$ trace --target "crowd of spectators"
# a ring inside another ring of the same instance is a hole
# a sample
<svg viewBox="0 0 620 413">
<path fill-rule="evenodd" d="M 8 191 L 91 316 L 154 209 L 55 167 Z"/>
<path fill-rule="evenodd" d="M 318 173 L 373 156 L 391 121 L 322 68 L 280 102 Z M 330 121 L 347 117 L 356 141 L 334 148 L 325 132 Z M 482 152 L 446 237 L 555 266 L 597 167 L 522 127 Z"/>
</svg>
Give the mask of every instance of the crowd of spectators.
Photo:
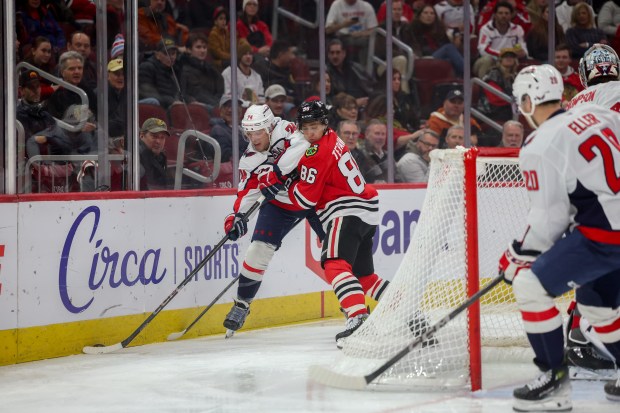
<svg viewBox="0 0 620 413">
<path fill-rule="evenodd" d="M 456 83 L 437 97 L 438 105 L 424 115 L 421 111 L 416 79 L 405 79 L 406 57 L 395 47 L 393 71 L 385 74 L 385 66 L 377 65 L 370 74 L 365 69 L 369 37 L 375 27 L 386 27 L 386 3 L 382 0 L 326 0 L 326 54 L 325 93 L 332 128 L 339 131 L 369 182 L 384 182 L 387 178 L 387 80 L 391 78 L 396 179 L 403 182 L 425 182 L 428 170 L 428 153 L 435 148 L 450 148 L 464 143 L 464 92 L 462 88 L 464 12 L 463 0 L 393 0 L 393 36 L 412 48 L 415 59 L 446 60 L 454 70 L 446 79 Z M 321 96 L 318 68 L 303 47 L 314 40 L 298 38 L 303 31 L 286 28 L 286 35 L 272 32 L 272 2 L 268 0 L 238 0 L 238 16 L 228 16 L 228 0 L 139 0 L 138 17 L 139 75 L 138 79 L 139 103 L 162 108 L 164 124 L 173 105 L 201 105 L 210 121 L 205 130 L 218 141 L 222 150 L 222 162 L 230 162 L 232 155 L 232 105 L 238 101 L 240 114 L 251 104 L 266 103 L 277 116 L 293 121 L 297 105 L 311 96 Z M 18 119 L 25 125 L 28 156 L 43 153 L 75 154 L 97 153 L 97 65 L 106 66 L 109 86 L 109 136 L 117 139 L 126 126 L 124 67 L 124 1 L 108 0 L 108 61 L 97 62 L 94 25 L 96 10 L 92 1 L 16 0 L 18 58 L 83 90 L 88 97 L 88 107 L 82 107 L 78 94 L 39 75 L 36 71 L 25 71 L 19 75 Z M 471 0 L 469 28 L 472 32 L 472 74 L 510 97 L 514 76 L 523 65 L 546 62 L 548 53 L 548 0 Z M 620 6 L 614 1 L 556 0 L 555 57 L 553 63 L 564 76 L 566 101 L 582 89 L 574 65 L 592 43 L 619 44 Z M 511 103 L 484 89 L 472 105 L 503 128 L 496 131 L 471 117 L 471 144 L 494 146 L 513 146 L 521 140 L 510 137 L 518 125 Z M 230 24 L 237 24 L 236 62 L 231 62 Z M 231 97 L 231 75 L 237 75 L 238 97 Z M 171 181 L 159 179 L 158 183 L 146 187 L 169 188 Z M 157 134 L 164 141 L 175 133 L 166 125 L 166 133 Z M 151 166 L 162 164 L 160 153 L 149 161 Z M 385 48 L 377 47 L 375 55 L 385 59 Z M 301 64 L 307 71 L 302 77 L 294 68 Z M 205 157 L 213 156 L 212 149 L 200 150 Z M 54 146 L 72 138 L 76 144 Z M 242 154 L 246 141 L 239 135 Z M 142 142 L 147 131 L 142 125 Z"/>
</svg>

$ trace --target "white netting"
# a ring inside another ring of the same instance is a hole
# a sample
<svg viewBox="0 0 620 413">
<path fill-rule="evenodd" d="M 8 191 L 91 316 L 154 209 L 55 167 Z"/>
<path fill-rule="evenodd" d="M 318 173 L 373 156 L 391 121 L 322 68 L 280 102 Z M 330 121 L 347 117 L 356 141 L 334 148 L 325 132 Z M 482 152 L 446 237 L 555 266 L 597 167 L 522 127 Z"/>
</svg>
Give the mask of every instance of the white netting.
<svg viewBox="0 0 620 413">
<path fill-rule="evenodd" d="M 435 323 L 467 299 L 467 260 L 466 211 L 464 149 L 432 151 L 431 168 L 427 191 L 420 218 L 407 252 L 390 286 L 366 323 L 345 341 L 341 356 L 329 369 L 344 374 L 367 375 L 409 344 L 427 325 Z M 478 157 L 476 162 L 478 217 L 478 236 L 469 242 L 477 242 L 479 253 L 479 269 L 480 283 L 484 284 L 497 276 L 497 261 L 510 241 L 521 234 L 525 227 L 528 201 L 516 158 L 492 158 Z M 379 385 L 449 387 L 467 387 L 470 381 L 469 333 L 467 313 L 463 313 L 438 331 L 433 340 L 415 349 L 373 383 Z M 527 346 L 527 342 L 510 287 L 502 283 L 481 299 L 481 333 L 483 346 Z"/>
</svg>

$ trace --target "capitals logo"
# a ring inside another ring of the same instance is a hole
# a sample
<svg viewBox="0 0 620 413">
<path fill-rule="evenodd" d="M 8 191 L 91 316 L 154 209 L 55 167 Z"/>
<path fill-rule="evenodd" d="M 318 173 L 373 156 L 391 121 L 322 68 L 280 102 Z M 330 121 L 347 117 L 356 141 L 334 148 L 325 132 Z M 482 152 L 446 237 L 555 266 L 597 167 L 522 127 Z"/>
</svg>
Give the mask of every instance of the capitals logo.
<svg viewBox="0 0 620 413">
<path fill-rule="evenodd" d="M 314 156 L 318 151 L 319 147 L 318 148 L 318 144 L 315 144 L 306 149 L 305 156 L 308 157 Z"/>
</svg>

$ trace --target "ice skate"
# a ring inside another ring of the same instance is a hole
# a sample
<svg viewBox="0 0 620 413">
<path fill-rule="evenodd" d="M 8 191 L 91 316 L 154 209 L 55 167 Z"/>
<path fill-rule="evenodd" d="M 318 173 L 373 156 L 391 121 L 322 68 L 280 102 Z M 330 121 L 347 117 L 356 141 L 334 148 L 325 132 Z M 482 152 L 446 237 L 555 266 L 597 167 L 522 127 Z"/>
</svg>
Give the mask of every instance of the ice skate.
<svg viewBox="0 0 620 413">
<path fill-rule="evenodd" d="M 579 346 L 569 347 L 566 352 L 566 356 L 569 367 L 569 375 L 571 379 L 586 380 L 610 380 L 616 377 L 615 363 L 601 355 L 597 349 L 590 344 L 583 346 Z"/>
<path fill-rule="evenodd" d="M 242 300 L 235 299 L 233 306 L 227 315 L 225 319 L 223 324 L 228 330 L 226 334 L 226 338 L 230 338 L 234 333 L 242 327 L 250 311 L 249 308 L 249 303 Z"/>
<path fill-rule="evenodd" d="M 617 379 L 618 380 L 613 380 L 605 384 L 604 389 L 606 396 L 607 399 L 613 401 L 620 402 L 620 374 Z"/>
<path fill-rule="evenodd" d="M 513 393 L 514 398 L 513 409 L 519 412 L 546 411 L 568 411 L 572 410 L 571 394 L 571 386 L 569 378 L 567 365 L 562 367 L 545 371 L 536 379 L 522 387 L 515 389 Z"/>
<path fill-rule="evenodd" d="M 342 350 L 342 340 L 349 336 L 362 325 L 364 321 L 368 318 L 368 314 L 360 314 L 353 317 L 347 318 L 345 330 L 339 333 L 335 336 L 336 340 L 337 347 Z"/>
</svg>

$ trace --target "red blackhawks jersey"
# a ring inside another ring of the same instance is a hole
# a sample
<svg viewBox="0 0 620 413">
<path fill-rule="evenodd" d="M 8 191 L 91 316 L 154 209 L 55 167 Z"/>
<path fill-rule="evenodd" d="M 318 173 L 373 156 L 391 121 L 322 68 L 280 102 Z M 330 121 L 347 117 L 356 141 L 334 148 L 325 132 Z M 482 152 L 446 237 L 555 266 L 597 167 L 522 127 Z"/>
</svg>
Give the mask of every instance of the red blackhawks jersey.
<svg viewBox="0 0 620 413">
<path fill-rule="evenodd" d="M 294 123 L 275 117 L 276 124 L 270 136 L 270 146 L 267 151 L 259 152 L 250 144 L 240 160 L 239 167 L 239 183 L 237 197 L 234 206 L 234 213 L 247 211 L 261 195 L 259 187 L 259 176 L 272 170 L 272 164 L 277 164 L 282 174 L 287 175 L 296 168 L 298 160 L 308 147 L 308 143 L 300 132 L 296 131 L 296 127 Z M 283 191 L 271 202 L 286 209 L 299 209 L 293 206 L 286 191 Z"/>
<path fill-rule="evenodd" d="M 593 103 L 612 110 L 616 112 L 620 112 L 620 81 L 610 81 L 612 82 L 601 83 L 591 86 L 574 96 L 568 104 L 567 109 L 586 103 Z"/>
<path fill-rule="evenodd" d="M 378 225 L 379 219 L 378 207 L 379 203 L 378 194 L 375 188 L 365 182 L 359 169 L 348 148 L 332 129 L 328 129 L 324 136 L 315 143 L 311 143 L 302 156 L 298 165 L 299 180 L 294 183 L 290 189 L 292 201 L 301 209 L 315 208 L 324 229 L 332 219 L 344 216 L 356 216 L 370 225 Z"/>
</svg>

